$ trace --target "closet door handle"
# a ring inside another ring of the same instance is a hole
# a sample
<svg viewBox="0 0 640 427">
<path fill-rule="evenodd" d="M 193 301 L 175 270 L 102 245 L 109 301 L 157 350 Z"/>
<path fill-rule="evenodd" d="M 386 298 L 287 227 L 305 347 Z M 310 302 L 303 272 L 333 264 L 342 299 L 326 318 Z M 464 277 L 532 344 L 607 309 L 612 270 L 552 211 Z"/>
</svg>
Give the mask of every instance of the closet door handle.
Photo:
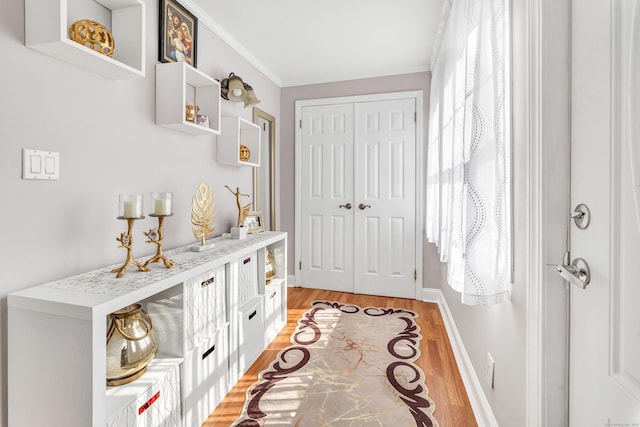
<svg viewBox="0 0 640 427">
<path fill-rule="evenodd" d="M 366 205 L 362 203 L 360 203 L 358 207 L 359 207 L 360 210 L 363 210 L 367 208 L 371 208 L 371 206 L 367 204 L 368 205 Z"/>
<path fill-rule="evenodd" d="M 339 208 L 347 208 L 345 209 L 350 210 L 352 208 L 352 204 L 350 203 L 346 203 L 348 204 L 343 204 L 339 205 Z"/>
</svg>

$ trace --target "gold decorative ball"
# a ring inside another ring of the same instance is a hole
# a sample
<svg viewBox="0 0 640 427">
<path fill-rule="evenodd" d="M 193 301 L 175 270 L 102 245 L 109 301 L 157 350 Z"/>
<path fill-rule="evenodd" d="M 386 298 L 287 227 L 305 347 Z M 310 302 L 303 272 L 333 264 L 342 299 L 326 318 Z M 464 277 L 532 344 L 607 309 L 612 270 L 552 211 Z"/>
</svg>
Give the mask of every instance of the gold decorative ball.
<svg viewBox="0 0 640 427">
<path fill-rule="evenodd" d="M 75 21 L 69 28 L 69 38 L 74 41 L 100 53 L 107 56 L 111 57 L 115 50 L 115 41 L 112 34 L 110 32 L 104 25 L 94 21 L 86 19 Z"/>
<path fill-rule="evenodd" d="M 240 161 L 241 161 L 245 162 L 249 160 L 250 156 L 250 151 L 248 147 L 244 145 L 240 145 Z"/>
</svg>

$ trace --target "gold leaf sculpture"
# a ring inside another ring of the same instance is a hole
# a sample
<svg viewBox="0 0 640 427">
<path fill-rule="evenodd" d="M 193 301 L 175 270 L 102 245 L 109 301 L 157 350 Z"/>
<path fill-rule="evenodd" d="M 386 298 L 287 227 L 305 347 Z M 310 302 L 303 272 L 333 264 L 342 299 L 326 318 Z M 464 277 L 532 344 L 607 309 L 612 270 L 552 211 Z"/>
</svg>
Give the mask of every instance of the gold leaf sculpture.
<svg viewBox="0 0 640 427">
<path fill-rule="evenodd" d="M 247 194 L 241 193 L 239 187 L 237 187 L 235 192 L 227 185 L 224 186 L 236 197 L 236 201 L 238 210 L 238 216 L 237 227 L 241 227 L 243 223 L 245 218 L 248 216 L 252 202 L 248 203 L 246 206 L 242 206 L 241 200 L 241 196 L 251 197 Z"/>
<path fill-rule="evenodd" d="M 206 245 L 206 237 L 212 234 L 215 229 L 214 221 L 217 214 L 215 198 L 214 198 L 210 189 L 205 183 L 201 181 L 196 192 L 193 197 L 191 221 L 192 223 L 192 229 L 195 237 L 201 240 L 202 247 Z"/>
</svg>

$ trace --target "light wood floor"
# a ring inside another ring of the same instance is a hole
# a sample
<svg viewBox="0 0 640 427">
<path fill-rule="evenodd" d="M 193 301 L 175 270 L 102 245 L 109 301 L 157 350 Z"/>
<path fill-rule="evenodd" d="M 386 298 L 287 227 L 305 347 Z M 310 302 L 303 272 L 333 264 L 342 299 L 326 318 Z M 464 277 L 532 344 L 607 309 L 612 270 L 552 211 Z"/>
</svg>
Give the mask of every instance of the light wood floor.
<svg viewBox="0 0 640 427">
<path fill-rule="evenodd" d="M 435 402 L 436 410 L 434 415 L 441 427 L 470 427 L 477 426 L 451 347 L 437 304 L 404 299 L 352 294 L 299 288 L 288 288 L 288 322 L 283 330 L 251 367 L 202 426 L 228 426 L 234 422 L 239 415 L 244 404 L 246 391 L 257 379 L 258 373 L 268 367 L 280 350 L 290 345 L 289 338 L 295 328 L 297 321 L 310 307 L 311 302 L 317 300 L 337 301 L 365 307 L 369 306 L 405 308 L 420 313 L 417 320 L 423 338 L 420 343 L 421 356 L 417 363 L 425 373 L 429 396 Z"/>
</svg>

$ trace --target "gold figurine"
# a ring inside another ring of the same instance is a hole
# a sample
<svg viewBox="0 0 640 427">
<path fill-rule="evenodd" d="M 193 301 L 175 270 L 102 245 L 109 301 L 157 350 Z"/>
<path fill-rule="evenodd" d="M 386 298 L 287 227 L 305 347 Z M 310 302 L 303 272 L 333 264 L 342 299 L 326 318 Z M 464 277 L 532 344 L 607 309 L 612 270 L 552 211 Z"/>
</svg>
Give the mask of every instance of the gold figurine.
<svg viewBox="0 0 640 427">
<path fill-rule="evenodd" d="M 250 195 L 241 193 L 239 187 L 237 187 L 235 193 L 228 185 L 224 185 L 231 193 L 235 195 L 238 211 L 238 216 L 237 227 L 241 227 L 243 223 L 245 218 L 248 216 L 252 202 L 249 203 L 243 207 L 241 201 L 241 196 L 251 197 Z"/>
<path fill-rule="evenodd" d="M 206 247 L 206 237 L 212 234 L 215 229 L 215 224 L 213 223 L 217 214 L 215 198 L 214 198 L 210 189 L 205 183 L 201 181 L 195 195 L 193 196 L 191 220 L 193 233 L 196 238 L 201 239 L 201 245 Z"/>
</svg>

